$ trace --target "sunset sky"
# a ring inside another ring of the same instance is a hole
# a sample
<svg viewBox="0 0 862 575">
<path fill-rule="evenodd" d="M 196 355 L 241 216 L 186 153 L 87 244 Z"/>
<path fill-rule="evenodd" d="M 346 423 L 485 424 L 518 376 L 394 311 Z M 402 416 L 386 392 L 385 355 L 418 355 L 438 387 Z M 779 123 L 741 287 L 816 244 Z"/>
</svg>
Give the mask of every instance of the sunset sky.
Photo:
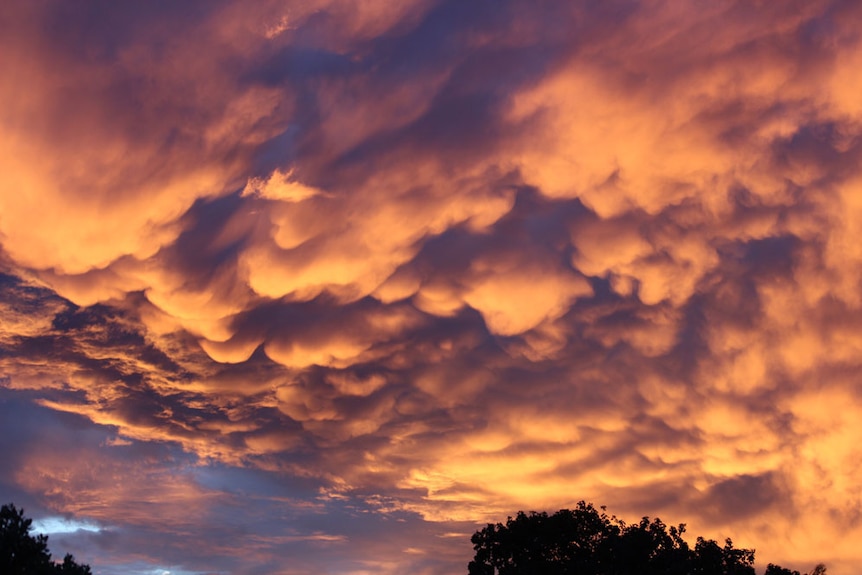
<svg viewBox="0 0 862 575">
<path fill-rule="evenodd" d="M 588 500 L 631 522 L 645 515 L 688 524 L 688 533 L 756 548 L 759 574 L 769 562 L 804 571 L 824 561 L 831 575 L 855 575 L 862 560 L 862 25 L 862 1 L 554 0 L 12 1 L 0 10 L 0 503 L 15 502 L 49 537 L 55 557 L 70 552 L 100 575 L 454 575 L 466 573 L 473 531 L 522 510 L 555 510 Z"/>
</svg>

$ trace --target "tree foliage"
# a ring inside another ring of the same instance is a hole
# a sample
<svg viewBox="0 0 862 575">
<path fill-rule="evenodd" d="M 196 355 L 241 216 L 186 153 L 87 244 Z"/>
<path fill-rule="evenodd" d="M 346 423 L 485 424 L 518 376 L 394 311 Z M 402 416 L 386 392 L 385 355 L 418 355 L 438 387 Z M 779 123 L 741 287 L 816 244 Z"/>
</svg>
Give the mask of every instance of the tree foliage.
<svg viewBox="0 0 862 575">
<path fill-rule="evenodd" d="M 47 547 L 48 536 L 41 534 L 34 536 L 30 534 L 32 527 L 32 520 L 24 516 L 23 509 L 17 509 L 12 503 L 0 507 L 0 572 L 4 575 L 92 575 L 88 565 L 76 563 L 72 555 L 67 554 L 61 564 L 53 562 Z"/>
<path fill-rule="evenodd" d="M 799 571 L 787 569 L 770 563 L 768 565 L 764 575 L 801 575 Z M 805 575 L 826 575 L 826 568 L 824 564 L 818 564 L 813 570 Z"/>
<path fill-rule="evenodd" d="M 475 556 L 468 566 L 468 575 L 754 575 L 754 550 L 735 548 L 730 538 L 722 545 L 698 536 L 694 549 L 684 540 L 685 524 L 667 527 L 660 519 L 643 518 L 640 522 L 630 525 L 581 500 L 574 510 L 564 509 L 552 514 L 519 512 L 515 518 L 509 517 L 506 524 L 489 524 L 472 536 Z M 801 575 L 770 564 L 765 575 Z M 818 565 L 810 575 L 825 575 L 825 567 Z"/>
</svg>

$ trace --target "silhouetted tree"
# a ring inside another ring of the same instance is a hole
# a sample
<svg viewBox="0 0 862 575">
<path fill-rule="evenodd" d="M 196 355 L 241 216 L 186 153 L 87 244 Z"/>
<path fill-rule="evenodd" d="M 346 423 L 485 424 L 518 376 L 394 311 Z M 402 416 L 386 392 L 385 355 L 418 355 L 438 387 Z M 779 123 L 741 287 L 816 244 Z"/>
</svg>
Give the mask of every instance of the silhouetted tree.
<svg viewBox="0 0 862 575">
<path fill-rule="evenodd" d="M 714 540 L 705 540 L 701 537 L 698 537 L 691 563 L 692 567 L 691 571 L 692 575 L 756 575 L 753 567 L 754 559 L 754 550 L 744 549 L 734 549 L 731 539 L 726 539 L 725 545 L 722 549 Z"/>
<path fill-rule="evenodd" d="M 581 502 L 575 510 L 561 510 L 551 516 L 546 513 L 518 513 L 515 519 L 509 518 L 506 525 L 490 524 L 471 538 L 477 555 L 469 565 L 469 575 L 537 575 L 547 573 L 582 573 L 602 572 L 613 560 L 613 550 L 610 543 L 619 539 L 620 527 L 603 512 L 599 513 L 592 505 Z"/>
<path fill-rule="evenodd" d="M 764 575 L 800 575 L 800 572 L 796 570 L 791 570 L 769 563 Z M 819 564 L 810 572 L 804 575 L 825 575 L 827 570 L 824 564 Z"/>
<path fill-rule="evenodd" d="M 787 569 L 770 563 L 768 565 L 764 575 L 801 575 L 799 571 Z"/>
<path fill-rule="evenodd" d="M 54 574 L 59 575 L 92 575 L 89 566 L 85 564 L 79 564 L 74 561 L 74 557 L 70 554 L 66 554 L 62 563 L 54 565 Z"/>
<path fill-rule="evenodd" d="M 688 575 L 690 550 L 682 535 L 685 531 L 685 525 L 671 526 L 668 530 L 664 523 L 658 518 L 652 521 L 645 516 L 639 523 L 626 526 L 622 521 L 616 520 L 622 527 L 620 541 L 613 546 L 615 569 L 612 573 L 640 573 L 644 575 Z"/>
<path fill-rule="evenodd" d="M 76 563 L 72 555 L 67 554 L 62 563 L 53 563 L 47 547 L 48 536 L 41 534 L 34 536 L 29 534 L 32 528 L 32 520 L 24 516 L 23 509 L 18 509 L 11 503 L 0 508 L 0 574 L 9 575 L 92 575 L 89 566 Z"/>
<path fill-rule="evenodd" d="M 515 518 L 509 517 L 506 524 L 490 524 L 475 533 L 471 539 L 476 554 L 468 566 L 468 575 L 754 575 L 754 550 L 734 548 L 731 538 L 726 539 L 723 548 L 715 541 L 698 537 L 693 550 L 683 538 L 685 524 L 668 527 L 660 520 L 645 517 L 638 523 L 629 525 L 613 516 L 608 516 L 603 506 L 599 512 L 592 504 L 581 501 L 574 510 L 561 510 L 553 514 L 519 512 Z M 765 575 L 801 575 L 770 564 Z M 825 575 L 825 567 L 819 564 L 809 575 Z"/>
</svg>

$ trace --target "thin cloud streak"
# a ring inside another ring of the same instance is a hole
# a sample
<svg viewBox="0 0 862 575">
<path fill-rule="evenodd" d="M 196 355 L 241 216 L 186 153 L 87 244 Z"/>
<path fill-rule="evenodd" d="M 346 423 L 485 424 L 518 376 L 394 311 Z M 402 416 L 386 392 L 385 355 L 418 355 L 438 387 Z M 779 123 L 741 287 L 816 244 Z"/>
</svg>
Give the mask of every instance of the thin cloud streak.
<svg viewBox="0 0 862 575">
<path fill-rule="evenodd" d="M 194 573 L 444 573 L 466 568 L 473 529 L 522 509 L 554 509 L 590 499 L 629 520 L 646 514 L 688 523 L 690 531 L 756 548 L 760 559 L 804 570 L 823 560 L 836 575 L 849 575 L 862 558 L 851 544 L 859 534 L 859 374 L 862 345 L 862 204 L 859 6 L 842 0 L 796 4 L 617 2 L 332 2 L 119 6 L 18 3 L 0 17 L 0 97 L 0 388 L 4 458 L 12 464 L 0 475 L 0 493 L 36 513 L 104 526 L 98 533 L 63 534 L 59 541 L 106 574 L 166 566 Z"/>
</svg>

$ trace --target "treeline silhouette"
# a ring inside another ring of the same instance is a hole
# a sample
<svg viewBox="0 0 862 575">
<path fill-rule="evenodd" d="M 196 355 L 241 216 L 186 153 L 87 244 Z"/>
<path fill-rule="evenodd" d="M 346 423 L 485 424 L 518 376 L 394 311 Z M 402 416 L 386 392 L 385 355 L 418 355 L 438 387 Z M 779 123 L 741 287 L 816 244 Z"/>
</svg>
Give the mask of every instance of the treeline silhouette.
<svg viewBox="0 0 862 575">
<path fill-rule="evenodd" d="M 600 511 L 591 504 L 580 501 L 574 510 L 563 509 L 553 514 L 519 512 L 515 518 L 509 517 L 506 524 L 489 524 L 471 537 L 476 556 L 468 565 L 468 575 L 754 575 L 754 549 L 734 548 L 731 539 L 727 538 L 723 546 L 714 541 L 698 537 L 693 548 L 684 540 L 685 524 L 667 527 L 660 519 L 643 518 L 639 523 L 627 524 L 614 516 L 608 516 L 603 506 Z M 764 575 L 801 575 L 798 571 L 791 570 L 769 563 Z M 824 575 L 827 569 L 821 564 L 805 575 Z"/>
<path fill-rule="evenodd" d="M 61 564 L 53 562 L 47 547 L 48 536 L 41 534 L 34 536 L 30 534 L 32 527 L 32 520 L 24 516 L 23 509 L 18 509 L 11 503 L 0 507 L 0 574 L 5 575 L 92 575 L 89 565 L 75 563 L 73 555 L 67 554 Z"/>
<path fill-rule="evenodd" d="M 563 509 L 549 516 L 546 512 L 518 513 L 515 518 L 509 517 L 506 524 L 489 524 L 471 537 L 476 556 L 468 565 L 468 575 L 757 575 L 754 568 L 755 550 L 735 548 L 729 537 L 722 546 L 715 541 L 698 537 L 693 549 L 684 539 L 685 524 L 667 527 L 660 519 L 642 518 L 639 523 L 629 524 L 594 507 L 592 503 L 580 501 L 574 510 Z M 61 564 L 53 562 L 47 547 L 47 535 L 31 535 L 32 521 L 11 503 L 0 507 L 0 575 L 93 575 L 88 565 L 75 563 L 73 555 L 67 554 Z M 764 575 L 801 575 L 799 571 L 788 569 L 769 563 Z M 826 575 L 825 565 L 820 564 L 804 575 Z"/>
</svg>

